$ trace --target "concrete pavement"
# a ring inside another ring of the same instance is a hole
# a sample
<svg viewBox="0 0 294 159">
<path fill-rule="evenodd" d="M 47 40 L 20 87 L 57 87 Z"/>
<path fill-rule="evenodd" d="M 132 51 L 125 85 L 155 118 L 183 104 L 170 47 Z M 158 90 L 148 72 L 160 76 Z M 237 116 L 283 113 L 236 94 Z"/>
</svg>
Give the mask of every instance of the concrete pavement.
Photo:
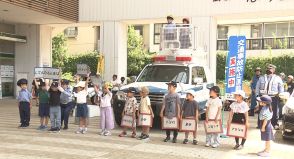
<svg viewBox="0 0 294 159">
<path fill-rule="evenodd" d="M 256 118 L 250 118 L 251 127 L 248 135 L 248 139 L 243 150 L 239 151 L 232 150 L 234 143 L 234 138 L 227 138 L 221 139 L 221 146 L 215 149 L 204 147 L 205 141 L 205 134 L 202 121 L 199 125 L 198 135 L 199 145 L 183 145 L 182 141 L 184 137 L 184 133 L 180 133 L 177 144 L 161 142 L 165 136 L 165 132 L 160 130 L 152 130 L 150 135 L 152 140 L 145 142 L 130 138 L 119 138 L 118 134 L 122 131 L 118 128 L 112 131 L 112 136 L 107 137 L 98 135 L 99 117 L 90 118 L 90 124 L 88 133 L 83 135 L 74 133 L 77 127 L 74 123 L 74 118 L 70 117 L 70 129 L 59 133 L 50 133 L 46 131 L 39 131 L 35 129 L 39 126 L 39 119 L 37 115 L 38 108 L 34 106 L 32 109 L 31 122 L 31 126 L 26 129 L 18 129 L 19 116 L 16 101 L 11 99 L 0 100 L 0 136 L 1 140 L 0 145 L 0 158 L 10 159 L 21 158 L 19 159 L 38 158 L 50 159 L 57 158 L 72 159 L 79 158 L 102 159 L 114 159 L 118 158 L 125 159 L 147 159 L 151 158 L 170 159 L 182 158 L 189 159 L 196 159 L 236 158 L 240 159 L 251 158 L 259 158 L 254 154 L 263 149 L 264 145 L 260 140 L 260 135 L 259 130 L 255 129 Z M 284 141 L 281 137 L 281 132 L 275 132 L 276 139 L 272 146 L 272 158 L 282 159 L 293 158 L 294 154 L 294 141 Z"/>
</svg>

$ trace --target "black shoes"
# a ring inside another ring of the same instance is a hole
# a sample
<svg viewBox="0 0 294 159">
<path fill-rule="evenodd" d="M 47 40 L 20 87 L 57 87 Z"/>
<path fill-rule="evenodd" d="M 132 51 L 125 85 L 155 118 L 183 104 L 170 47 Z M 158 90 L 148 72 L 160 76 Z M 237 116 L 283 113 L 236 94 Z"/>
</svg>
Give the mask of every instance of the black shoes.
<svg viewBox="0 0 294 159">
<path fill-rule="evenodd" d="M 167 137 L 162 141 L 167 142 L 170 140 L 170 137 Z"/>
</svg>

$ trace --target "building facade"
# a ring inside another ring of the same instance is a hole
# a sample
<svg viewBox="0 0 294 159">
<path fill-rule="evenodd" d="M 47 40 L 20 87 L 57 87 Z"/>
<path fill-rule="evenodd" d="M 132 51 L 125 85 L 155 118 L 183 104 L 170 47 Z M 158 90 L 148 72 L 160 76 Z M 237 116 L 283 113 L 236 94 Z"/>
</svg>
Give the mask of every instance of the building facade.
<svg viewBox="0 0 294 159">
<path fill-rule="evenodd" d="M 157 52 L 159 48 L 160 27 L 166 22 L 166 16 L 172 14 L 175 18 L 175 23 L 181 23 L 182 18 L 189 18 L 192 25 L 196 26 L 198 31 L 197 38 L 197 47 L 202 49 L 209 54 L 206 63 L 212 71 L 213 79 L 215 79 L 216 67 L 216 57 L 217 51 L 227 51 L 227 38 L 232 35 L 245 35 L 247 38 L 247 53 L 251 56 L 257 56 L 261 55 L 265 56 L 270 48 L 272 52 L 291 51 L 294 46 L 293 42 L 294 0 L 288 0 L 177 0 L 84 0 L 24 0 L 20 1 L 14 0 L 0 0 L 0 56 L 1 74 L 5 70 L 3 75 L 1 75 L 2 92 L 11 95 L 15 92 L 15 81 L 21 77 L 26 77 L 32 80 L 33 76 L 33 68 L 36 66 L 51 66 L 51 37 L 63 31 L 68 36 L 70 48 L 68 49 L 74 54 L 94 49 L 105 55 L 105 80 L 111 80 L 112 74 L 118 74 L 118 76 L 126 76 L 127 72 L 127 27 L 134 24 L 136 31 L 144 37 L 144 43 L 146 48 L 151 52 Z"/>
<path fill-rule="evenodd" d="M 74 23 L 78 21 L 78 0 L 62 0 L 58 1 L 50 0 L 24 0 L 20 1 L 16 0 L 0 0 L 0 54 L 1 78 L 0 97 L 7 97 L 14 96 L 17 90 L 16 85 L 16 81 L 21 78 L 28 78 L 30 83 L 32 82 L 34 75 L 34 67 L 39 66 L 46 66 L 50 67 L 52 62 L 52 56 L 51 54 L 52 50 L 51 41 L 53 28 L 49 24 L 70 23 Z"/>
</svg>

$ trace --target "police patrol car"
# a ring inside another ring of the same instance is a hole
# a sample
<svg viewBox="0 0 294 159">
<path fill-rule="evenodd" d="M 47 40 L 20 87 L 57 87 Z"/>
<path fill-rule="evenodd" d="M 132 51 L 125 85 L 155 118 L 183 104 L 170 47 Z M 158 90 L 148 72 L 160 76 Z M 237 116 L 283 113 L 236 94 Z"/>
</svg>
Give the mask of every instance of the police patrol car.
<svg viewBox="0 0 294 159">
<path fill-rule="evenodd" d="M 209 98 L 209 88 L 214 85 L 210 71 L 206 65 L 207 59 L 207 54 L 204 52 L 196 49 L 196 27 L 178 25 L 173 27 L 167 27 L 163 26 L 161 33 L 161 51 L 156 54 L 153 59 L 153 63 L 149 64 L 144 68 L 136 79 L 134 83 L 121 87 L 114 97 L 113 100 L 113 105 L 116 123 L 120 125 L 121 121 L 121 115 L 124 108 L 126 93 L 129 87 L 133 87 L 137 89 L 135 96 L 138 102 L 140 102 L 139 88 L 146 85 L 150 90 L 149 97 L 151 101 L 151 105 L 155 116 L 153 120 L 153 127 L 160 127 L 161 124 L 159 115 L 163 102 L 164 97 L 168 92 L 166 82 L 174 81 L 178 83 L 176 91 L 180 96 L 182 103 L 186 97 L 186 93 L 189 89 L 195 91 L 196 95 L 195 99 L 199 104 L 201 114 L 205 113 L 205 106 L 206 102 Z"/>
</svg>

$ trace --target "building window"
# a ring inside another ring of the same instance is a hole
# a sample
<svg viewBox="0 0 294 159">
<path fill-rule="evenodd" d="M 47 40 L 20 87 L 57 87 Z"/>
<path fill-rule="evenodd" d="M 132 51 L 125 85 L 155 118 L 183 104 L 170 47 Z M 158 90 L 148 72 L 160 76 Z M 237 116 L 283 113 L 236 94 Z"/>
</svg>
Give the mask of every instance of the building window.
<svg viewBox="0 0 294 159">
<path fill-rule="evenodd" d="M 228 33 L 229 27 L 227 26 L 223 26 L 219 25 L 217 28 L 217 50 L 227 50 L 228 48 L 227 44 L 228 40 L 227 41 L 228 37 Z"/>
<path fill-rule="evenodd" d="M 156 23 L 158 24 L 154 24 L 154 44 L 160 44 L 160 35 L 161 29 L 163 25 L 163 23 Z"/>
<path fill-rule="evenodd" d="M 265 24 L 264 27 L 265 31 L 264 29 L 264 37 L 275 37 L 273 36 L 277 35 L 276 24 Z"/>
<path fill-rule="evenodd" d="M 228 28 L 230 27 L 226 26 L 219 26 L 217 27 L 218 31 L 218 36 L 217 34 L 218 39 L 228 39 Z"/>
<path fill-rule="evenodd" d="M 289 23 L 288 22 L 286 23 L 277 23 L 277 37 L 287 37 L 289 34 L 288 30 L 289 32 Z"/>
<path fill-rule="evenodd" d="M 69 27 L 65 29 L 64 32 L 65 37 L 70 38 L 76 38 L 78 34 L 78 27 Z"/>
<path fill-rule="evenodd" d="M 141 25 L 138 25 L 134 26 L 134 28 L 135 32 L 136 31 L 138 35 L 143 36 L 143 26 Z"/>
</svg>

